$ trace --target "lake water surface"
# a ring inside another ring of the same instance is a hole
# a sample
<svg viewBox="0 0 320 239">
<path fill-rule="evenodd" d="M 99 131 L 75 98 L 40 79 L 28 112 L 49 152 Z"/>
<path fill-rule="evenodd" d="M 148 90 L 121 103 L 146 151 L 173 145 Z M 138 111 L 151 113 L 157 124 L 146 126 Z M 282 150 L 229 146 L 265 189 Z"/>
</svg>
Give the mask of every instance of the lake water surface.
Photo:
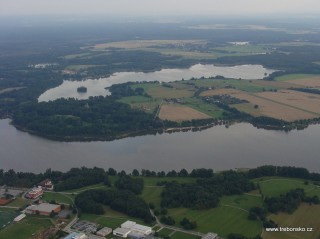
<svg viewBox="0 0 320 239">
<path fill-rule="evenodd" d="M 250 65 L 228 66 L 219 66 L 196 64 L 187 69 L 161 69 L 163 70 L 148 73 L 138 72 L 122 72 L 116 73 L 109 77 L 105 78 L 84 80 L 85 81 L 65 81 L 60 85 L 45 92 L 39 97 L 38 101 L 48 101 L 60 98 L 67 98 L 86 99 L 92 96 L 104 96 L 110 94 L 110 92 L 104 88 L 114 84 L 125 83 L 125 82 L 148 81 L 170 82 L 184 79 L 187 80 L 191 79 L 192 77 L 199 78 L 203 76 L 208 77 L 220 75 L 229 78 L 237 78 L 252 80 L 257 79 L 261 79 L 267 75 L 271 74 L 274 70 L 267 69 L 260 65 Z M 87 87 L 87 93 L 78 93 L 77 88 L 81 86 Z"/>
<path fill-rule="evenodd" d="M 174 169 L 178 170 L 182 168 L 190 169 L 204 167 L 217 170 L 254 167 L 268 164 L 279 165 L 301 166 L 320 173 L 320 149 L 319 145 L 320 139 L 320 125 L 313 125 L 302 131 L 293 131 L 288 133 L 258 129 L 247 123 L 242 123 L 230 126 L 227 130 L 224 126 L 218 126 L 199 132 L 183 132 L 171 134 L 151 135 L 129 138 L 108 142 L 58 142 L 45 139 L 19 131 L 9 124 L 9 120 L 0 120 L 0 168 L 7 170 L 12 168 L 18 171 L 42 172 L 48 168 L 65 171 L 71 168 L 84 166 L 91 167 L 96 166 L 106 168 L 112 167 L 118 169 L 123 169 L 130 172 L 134 169 L 148 169 L 158 171 L 163 170 L 168 171 Z"/>
</svg>

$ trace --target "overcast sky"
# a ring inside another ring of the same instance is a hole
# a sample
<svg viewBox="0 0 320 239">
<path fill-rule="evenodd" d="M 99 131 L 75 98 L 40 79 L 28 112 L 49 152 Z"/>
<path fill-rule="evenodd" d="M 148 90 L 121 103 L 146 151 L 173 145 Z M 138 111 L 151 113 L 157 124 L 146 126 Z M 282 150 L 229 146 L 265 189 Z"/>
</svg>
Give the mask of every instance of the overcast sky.
<svg viewBox="0 0 320 239">
<path fill-rule="evenodd" d="M 287 13 L 292 14 L 297 13 L 302 14 L 311 13 L 315 14 L 320 12 L 320 0 L 0 0 L 0 16 L 25 15 L 90 15 L 135 16 L 141 16 L 182 15 L 230 16 L 235 14 L 238 15 L 251 15 L 275 13 Z"/>
</svg>

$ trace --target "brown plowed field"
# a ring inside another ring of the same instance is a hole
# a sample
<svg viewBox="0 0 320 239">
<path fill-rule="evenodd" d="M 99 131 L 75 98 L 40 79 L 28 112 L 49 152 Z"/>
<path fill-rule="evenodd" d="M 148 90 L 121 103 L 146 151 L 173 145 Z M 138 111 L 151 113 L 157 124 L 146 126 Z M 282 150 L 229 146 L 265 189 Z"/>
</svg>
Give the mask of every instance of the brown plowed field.
<svg viewBox="0 0 320 239">
<path fill-rule="evenodd" d="M 203 113 L 189 107 L 182 106 L 168 105 L 162 105 L 160 110 L 159 117 L 160 118 L 164 120 L 169 120 L 179 122 L 185 121 L 189 121 L 195 119 L 205 119 L 210 118 L 209 116 Z"/>
<path fill-rule="evenodd" d="M 268 116 L 273 118 L 280 119 L 288 121 L 293 121 L 301 119 L 309 119 L 318 117 L 318 115 L 310 113 L 305 111 L 281 104 L 282 103 L 273 102 L 274 99 L 270 97 L 270 99 L 264 99 L 259 97 L 255 95 L 248 94 L 244 92 L 243 93 L 233 94 L 234 97 L 245 100 L 249 101 L 251 104 L 259 106 L 259 110 L 262 115 Z M 275 94 L 281 94 L 277 92 L 276 92 Z"/>
<path fill-rule="evenodd" d="M 261 96 L 265 98 L 271 99 L 278 102 L 298 108 L 317 114 L 320 114 L 320 95 L 313 94 L 288 90 L 280 90 L 282 91 L 274 92 L 264 92 L 258 93 L 255 95 Z"/>
</svg>

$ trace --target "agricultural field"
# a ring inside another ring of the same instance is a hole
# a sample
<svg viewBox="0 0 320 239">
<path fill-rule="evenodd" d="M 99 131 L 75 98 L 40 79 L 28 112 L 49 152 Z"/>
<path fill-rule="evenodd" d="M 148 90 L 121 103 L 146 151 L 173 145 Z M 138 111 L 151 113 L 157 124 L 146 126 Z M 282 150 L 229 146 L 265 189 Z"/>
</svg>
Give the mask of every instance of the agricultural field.
<svg viewBox="0 0 320 239">
<path fill-rule="evenodd" d="M 263 231 L 263 239 L 280 239 L 284 238 L 289 239 L 295 239 L 299 238 L 308 239 L 312 239 L 319 238 L 320 234 L 320 222 L 319 218 L 320 212 L 320 205 L 313 205 L 311 206 L 307 204 L 303 204 L 292 214 L 283 213 L 279 213 L 276 215 L 272 214 L 269 218 L 276 222 L 280 227 L 300 228 L 312 228 L 312 232 L 269 232 Z"/>
<path fill-rule="evenodd" d="M 27 239 L 31 238 L 32 235 L 52 225 L 51 219 L 47 218 L 41 218 L 31 217 L 29 216 L 18 223 L 12 224 L 1 230 L 0 231 L 0 238 L 6 238 L 23 239 Z"/>
<path fill-rule="evenodd" d="M 148 113 L 153 113 L 154 111 L 158 106 L 161 102 L 160 100 L 152 99 L 147 97 L 141 96 L 127 96 L 129 97 L 124 97 L 117 101 L 128 104 L 133 108 L 137 109 L 142 110 Z"/>
<path fill-rule="evenodd" d="M 257 221 L 251 221 L 247 219 L 248 215 L 247 211 L 239 207 L 228 206 L 220 205 L 219 207 L 206 210 L 195 210 L 184 208 L 177 208 L 168 210 L 168 214 L 175 219 L 177 225 L 184 217 L 188 218 L 197 222 L 197 231 L 205 233 L 208 232 L 212 232 L 217 233 L 223 237 L 225 237 L 231 233 L 236 233 L 251 237 L 255 236 L 261 233 L 261 224 Z"/>
<path fill-rule="evenodd" d="M 260 179 L 261 180 L 255 182 L 259 183 L 259 185 L 262 192 L 264 196 L 278 196 L 296 188 L 300 188 L 304 189 L 307 195 L 310 196 L 316 195 L 320 197 L 320 187 L 311 183 L 311 182 L 306 183 L 305 181 L 300 179 L 278 178 L 270 178 Z"/>
<path fill-rule="evenodd" d="M 189 107 L 173 105 L 162 105 L 161 108 L 159 115 L 159 118 L 165 120 L 175 121 L 177 122 L 190 121 L 194 119 L 205 119 L 210 118 L 209 116 L 203 113 Z"/>
<path fill-rule="evenodd" d="M 293 108 L 299 109 L 308 112 L 317 116 L 320 116 L 320 95 L 313 94 L 288 90 L 280 90 L 282 91 L 274 92 L 265 92 L 257 93 L 256 96 L 264 98 L 269 99 L 283 105 L 287 105 Z"/>
<path fill-rule="evenodd" d="M 292 88 L 307 87 L 320 85 L 320 77 L 315 75 L 293 74 L 279 77 L 275 81 L 259 80 L 221 79 L 206 78 L 202 79 L 193 79 L 185 81 L 167 83 L 164 85 L 157 83 L 144 83 L 131 85 L 132 89 L 141 88 L 152 98 L 141 96 L 135 96 L 123 97 L 118 101 L 129 104 L 132 108 L 136 108 L 150 113 L 154 113 L 158 106 L 162 104 L 159 114 L 160 118 L 180 122 L 195 119 L 203 119 L 208 118 L 219 119 L 223 119 L 224 110 L 213 103 L 206 102 L 200 98 L 223 95 L 228 95 L 247 102 L 229 105 L 239 111 L 249 114 L 254 117 L 265 116 L 289 122 L 305 119 L 312 119 L 320 117 L 320 95 L 292 90 Z"/>
<path fill-rule="evenodd" d="M 43 196 L 42 197 L 43 200 L 45 200 L 50 203 L 51 201 L 55 201 L 57 203 L 69 204 L 73 204 L 72 198 L 74 197 L 71 195 L 65 195 L 61 193 L 49 192 L 45 192 Z"/>
</svg>

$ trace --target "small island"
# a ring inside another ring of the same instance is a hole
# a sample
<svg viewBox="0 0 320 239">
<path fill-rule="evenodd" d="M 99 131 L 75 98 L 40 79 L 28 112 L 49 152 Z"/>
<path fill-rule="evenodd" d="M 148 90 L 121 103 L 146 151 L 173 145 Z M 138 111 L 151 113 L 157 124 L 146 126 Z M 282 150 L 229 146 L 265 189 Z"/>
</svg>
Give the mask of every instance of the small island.
<svg viewBox="0 0 320 239">
<path fill-rule="evenodd" d="M 82 93 L 86 93 L 87 92 L 87 88 L 83 86 L 81 86 L 77 88 L 77 92 Z"/>
</svg>

